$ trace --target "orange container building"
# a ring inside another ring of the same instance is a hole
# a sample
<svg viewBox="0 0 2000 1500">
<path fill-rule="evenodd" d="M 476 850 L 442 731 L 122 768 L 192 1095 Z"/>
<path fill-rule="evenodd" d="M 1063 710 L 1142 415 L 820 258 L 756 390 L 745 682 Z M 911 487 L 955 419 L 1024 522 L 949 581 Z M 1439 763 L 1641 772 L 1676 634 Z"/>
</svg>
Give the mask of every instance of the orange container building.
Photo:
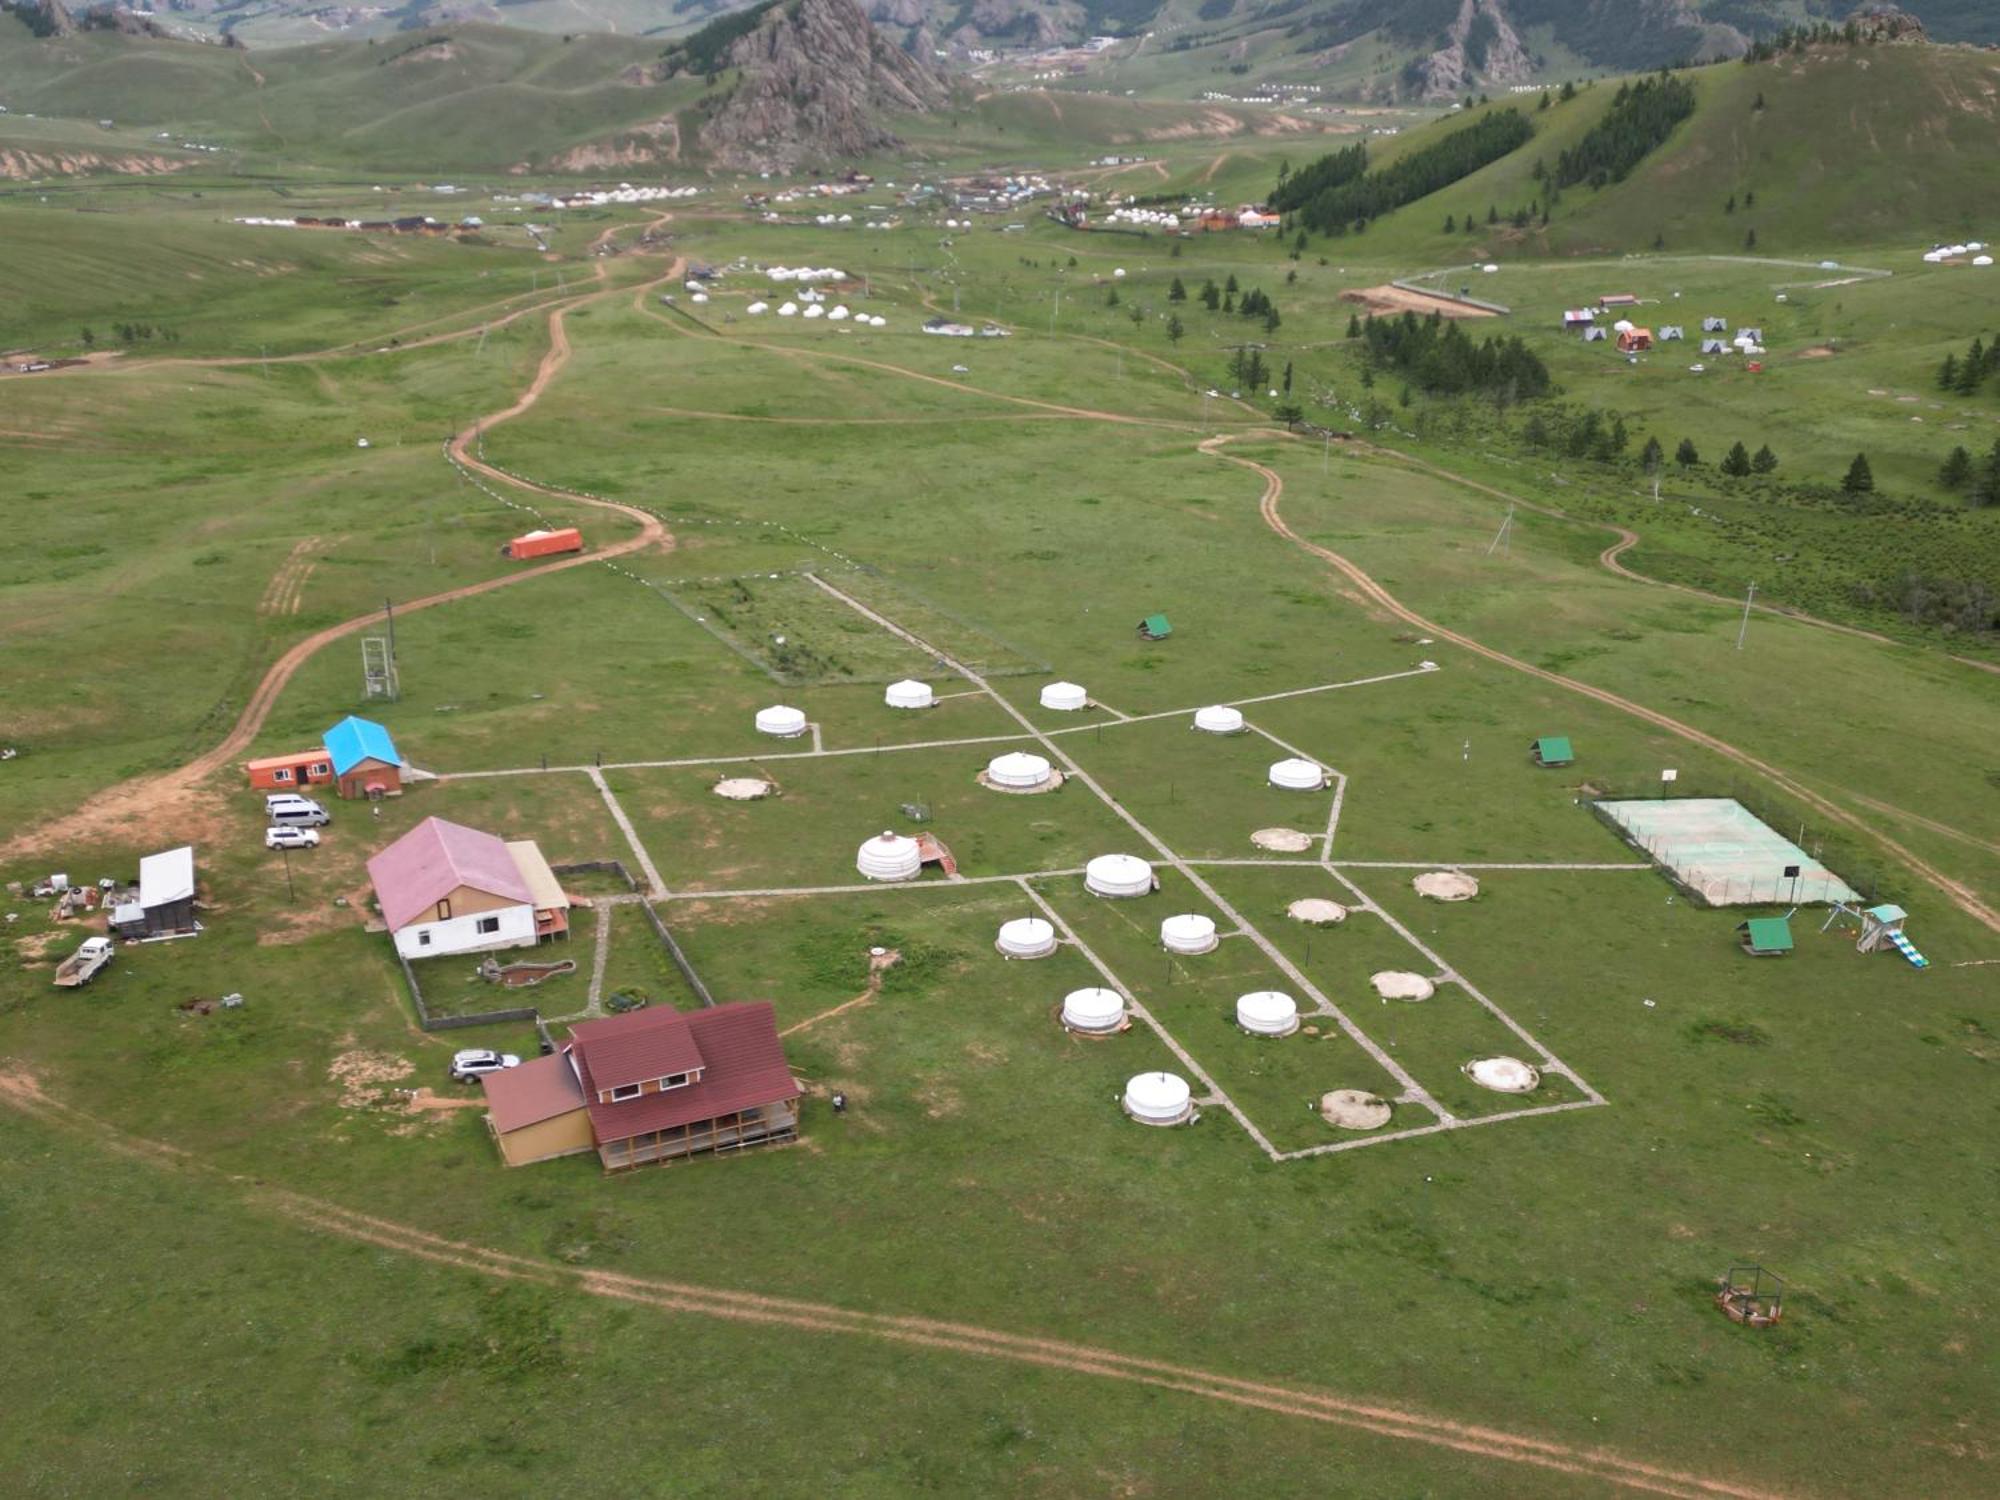
<svg viewBox="0 0 2000 1500">
<path fill-rule="evenodd" d="M 517 560 L 584 550 L 584 542 L 579 530 L 572 527 L 553 530 L 538 529 L 514 538 L 502 548 L 502 555 Z"/>
<path fill-rule="evenodd" d="M 324 747 L 296 753 L 252 759 L 246 763 L 250 786 L 254 789 L 303 792 L 310 787 L 332 783 L 334 773 L 330 758 Z"/>
</svg>

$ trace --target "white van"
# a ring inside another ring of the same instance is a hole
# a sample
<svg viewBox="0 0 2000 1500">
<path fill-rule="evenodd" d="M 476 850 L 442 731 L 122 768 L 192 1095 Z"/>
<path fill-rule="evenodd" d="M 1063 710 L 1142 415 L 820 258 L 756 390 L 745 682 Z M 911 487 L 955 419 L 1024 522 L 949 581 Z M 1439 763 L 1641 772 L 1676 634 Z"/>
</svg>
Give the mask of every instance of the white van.
<svg viewBox="0 0 2000 1500">
<path fill-rule="evenodd" d="M 266 815 L 273 826 L 314 827 L 330 824 L 330 816 L 322 806 L 313 800 L 293 794 L 272 794 L 266 798 Z"/>
</svg>

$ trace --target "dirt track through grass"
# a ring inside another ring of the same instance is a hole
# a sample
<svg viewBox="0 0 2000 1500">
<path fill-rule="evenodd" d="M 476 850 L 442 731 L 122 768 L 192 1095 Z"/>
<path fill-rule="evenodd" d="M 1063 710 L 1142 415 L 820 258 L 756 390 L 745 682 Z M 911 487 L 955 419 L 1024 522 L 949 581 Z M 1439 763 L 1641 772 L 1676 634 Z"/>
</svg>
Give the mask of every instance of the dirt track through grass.
<svg viewBox="0 0 2000 1500">
<path fill-rule="evenodd" d="M 1445 627 L 1405 606 L 1357 565 L 1334 551 L 1302 538 L 1284 520 L 1279 509 L 1284 487 L 1282 477 L 1269 466 L 1221 451 L 1232 435 L 1218 435 L 1199 444 L 1202 451 L 1259 474 L 1266 484 L 1259 507 L 1266 525 L 1289 542 L 1333 565 L 1371 601 L 1404 622 L 1485 658 L 1624 712 L 1754 771 L 1822 815 L 1871 838 L 1944 893 L 1959 908 L 1992 931 L 2000 932 L 2000 913 L 1988 906 L 1970 886 L 1958 881 L 1852 813 L 1797 782 L 1780 769 L 1696 727 L 1614 693 L 1528 663 Z"/>
<path fill-rule="evenodd" d="M 108 1149 L 153 1166 L 218 1179 L 241 1191 L 248 1203 L 313 1231 L 496 1279 L 522 1282 L 678 1313 L 820 1334 L 839 1335 L 1112 1379 L 1459 1452 L 1492 1462 L 1556 1472 L 1638 1493 L 1696 1500 L 1780 1500 L 1772 1490 L 1629 1459 L 1599 1448 L 1583 1448 L 1389 1405 L 1118 1353 L 1107 1348 L 919 1316 L 872 1312 L 795 1299 L 573 1267 L 450 1239 L 283 1189 L 259 1186 L 224 1174 L 171 1145 L 133 1137 L 48 1095 L 24 1070 L 0 1071 L 0 1103 L 51 1127 L 86 1134 Z"/>
</svg>

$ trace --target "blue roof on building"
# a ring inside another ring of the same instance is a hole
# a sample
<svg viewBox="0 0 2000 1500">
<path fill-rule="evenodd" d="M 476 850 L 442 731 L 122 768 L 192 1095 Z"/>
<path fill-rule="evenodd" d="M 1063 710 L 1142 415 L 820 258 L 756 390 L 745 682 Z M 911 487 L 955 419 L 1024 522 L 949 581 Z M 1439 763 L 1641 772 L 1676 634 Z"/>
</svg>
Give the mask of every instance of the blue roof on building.
<svg viewBox="0 0 2000 1500">
<path fill-rule="evenodd" d="M 387 730 L 379 724 L 350 715 L 327 730 L 324 736 L 324 745 L 332 761 L 336 777 L 344 774 L 363 760 L 372 759 L 399 766 L 404 763 Z"/>
</svg>

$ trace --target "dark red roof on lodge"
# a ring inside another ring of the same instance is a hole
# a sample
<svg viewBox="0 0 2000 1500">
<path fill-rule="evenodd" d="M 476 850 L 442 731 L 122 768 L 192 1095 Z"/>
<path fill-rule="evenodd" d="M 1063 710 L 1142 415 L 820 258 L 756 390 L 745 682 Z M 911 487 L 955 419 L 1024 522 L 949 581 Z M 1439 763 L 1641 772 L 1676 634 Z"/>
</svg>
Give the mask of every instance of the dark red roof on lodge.
<svg viewBox="0 0 2000 1500">
<path fill-rule="evenodd" d="M 571 1048 L 580 1070 L 593 1130 L 600 1144 L 707 1120 L 748 1108 L 795 1099 L 802 1092 L 791 1075 L 777 1032 L 773 1007 L 768 1002 L 743 1002 L 684 1013 L 662 1007 L 580 1023 L 571 1028 Z M 617 1086 L 687 1071 L 700 1066 L 703 1075 L 696 1083 L 618 1103 L 599 1103 L 597 1094 Z"/>
<path fill-rule="evenodd" d="M 517 1067 L 483 1075 L 482 1084 L 495 1130 L 505 1134 L 584 1107 L 584 1098 L 568 1058 L 559 1052 L 527 1060 Z"/>
</svg>

